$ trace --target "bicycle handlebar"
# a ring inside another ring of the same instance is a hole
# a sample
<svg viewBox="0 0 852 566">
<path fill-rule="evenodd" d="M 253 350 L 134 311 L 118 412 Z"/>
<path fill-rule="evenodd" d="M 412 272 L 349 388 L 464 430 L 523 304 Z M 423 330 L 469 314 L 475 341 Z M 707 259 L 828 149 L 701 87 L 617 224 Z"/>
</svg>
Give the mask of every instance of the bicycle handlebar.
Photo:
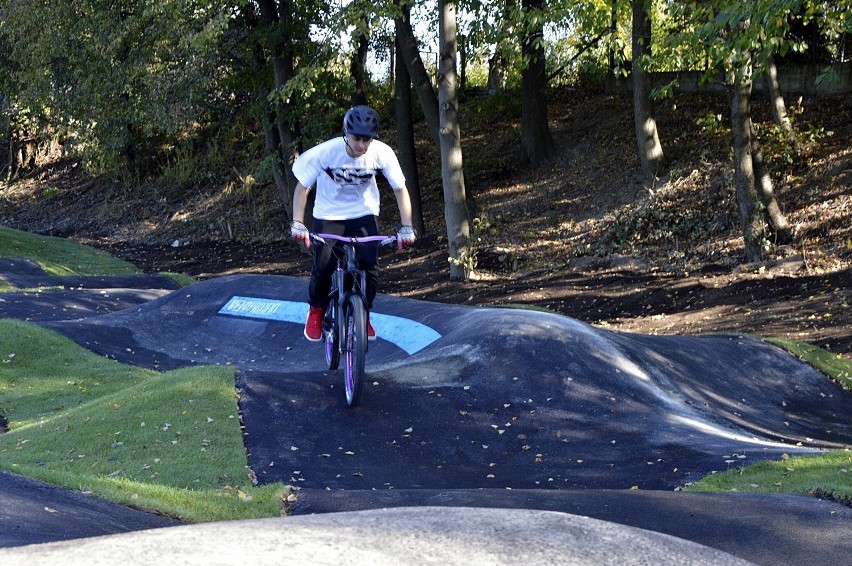
<svg viewBox="0 0 852 566">
<path fill-rule="evenodd" d="M 395 245 L 397 241 L 397 237 L 392 235 L 358 236 L 341 236 L 333 234 L 319 233 L 310 233 L 311 239 L 318 243 L 326 243 L 325 240 L 329 239 L 348 243 L 359 244 L 374 242 L 378 242 L 383 246 Z"/>
</svg>

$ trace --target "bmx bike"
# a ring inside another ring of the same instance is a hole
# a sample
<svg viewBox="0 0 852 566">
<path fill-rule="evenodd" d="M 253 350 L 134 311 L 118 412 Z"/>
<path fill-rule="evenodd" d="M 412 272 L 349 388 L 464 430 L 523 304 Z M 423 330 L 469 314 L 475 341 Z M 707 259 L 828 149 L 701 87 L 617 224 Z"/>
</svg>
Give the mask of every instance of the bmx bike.
<svg viewBox="0 0 852 566">
<path fill-rule="evenodd" d="M 366 294 L 366 272 L 358 266 L 357 244 L 379 244 L 385 247 L 396 246 L 397 237 L 384 235 L 351 237 L 320 233 L 310 233 L 311 240 L 318 244 L 327 244 L 326 240 L 334 240 L 342 242 L 342 252 L 332 250 L 337 259 L 337 267 L 333 273 L 329 304 L 323 318 L 323 340 L 327 365 L 330 370 L 337 370 L 342 356 L 344 360 L 344 376 L 345 398 L 348 407 L 356 407 L 360 401 L 365 372 L 366 355 L 368 348 L 367 323 L 368 318 Z"/>
</svg>

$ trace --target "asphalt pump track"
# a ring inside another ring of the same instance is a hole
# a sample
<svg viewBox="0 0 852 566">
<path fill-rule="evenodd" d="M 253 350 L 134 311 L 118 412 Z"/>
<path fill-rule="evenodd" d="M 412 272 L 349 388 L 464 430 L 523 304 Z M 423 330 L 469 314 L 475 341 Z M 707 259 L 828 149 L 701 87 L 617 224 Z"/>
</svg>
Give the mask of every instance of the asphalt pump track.
<svg viewBox="0 0 852 566">
<path fill-rule="evenodd" d="M 297 488 L 292 518 L 344 512 L 367 513 L 393 509 L 493 509 L 565 513 L 672 536 L 760 564 L 841 563 L 852 549 L 852 509 L 804 496 L 688 493 L 680 489 L 707 474 L 765 460 L 846 447 L 852 442 L 851 398 L 818 372 L 774 346 L 751 337 L 734 335 L 656 336 L 613 332 L 555 314 L 527 310 L 449 305 L 378 295 L 371 317 L 380 340 L 370 343 L 367 380 L 360 407 L 348 410 L 343 399 L 341 373 L 326 370 L 321 345 L 307 342 L 302 335 L 307 280 L 284 276 L 234 274 L 179 289 L 166 277 L 48 278 L 54 291 L 0 294 L 0 316 L 25 319 L 56 330 L 90 350 L 126 363 L 165 371 L 192 364 L 227 364 L 235 366 L 249 465 L 259 483 L 283 482 Z M 75 499 L 79 495 L 4 473 L 2 485 L 22 489 L 3 498 L 25 510 L 28 491 L 69 502 L 62 528 L 37 518 L 38 501 L 25 517 L 6 507 L 0 514 L 0 546 L 12 547 L 174 525 L 168 520 L 123 508 Z M 45 276 L 31 263 L 19 260 L 0 264 L 8 281 L 23 289 L 46 284 Z M 113 512 L 133 514 L 116 521 L 107 518 Z M 75 523 L 73 508 L 86 509 Z"/>
</svg>

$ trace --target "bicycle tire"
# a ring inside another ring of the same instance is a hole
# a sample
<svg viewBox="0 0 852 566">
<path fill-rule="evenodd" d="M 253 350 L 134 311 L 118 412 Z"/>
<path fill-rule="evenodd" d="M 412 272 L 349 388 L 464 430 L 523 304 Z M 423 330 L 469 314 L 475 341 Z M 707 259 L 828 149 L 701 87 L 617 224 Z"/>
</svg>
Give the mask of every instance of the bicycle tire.
<svg viewBox="0 0 852 566">
<path fill-rule="evenodd" d="M 323 335 L 325 343 L 325 348 L 326 360 L 329 370 L 335 370 L 339 368 L 340 354 L 340 322 L 338 319 L 338 310 L 336 302 L 333 300 L 329 305 L 323 321 Z"/>
<path fill-rule="evenodd" d="M 359 294 L 353 294 L 347 297 L 344 308 L 344 315 L 345 331 L 344 335 L 345 343 L 344 354 L 345 362 L 344 373 L 346 401 L 348 407 L 356 407 L 360 401 L 365 373 L 366 350 L 367 346 L 366 319 L 366 310 L 363 299 Z"/>
</svg>

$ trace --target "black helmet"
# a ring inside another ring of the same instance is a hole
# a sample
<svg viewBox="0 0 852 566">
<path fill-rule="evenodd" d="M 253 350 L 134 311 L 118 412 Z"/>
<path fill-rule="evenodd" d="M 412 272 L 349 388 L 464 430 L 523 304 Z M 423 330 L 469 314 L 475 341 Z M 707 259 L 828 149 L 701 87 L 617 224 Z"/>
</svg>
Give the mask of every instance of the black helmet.
<svg viewBox="0 0 852 566">
<path fill-rule="evenodd" d="M 380 130 L 379 117 L 376 111 L 369 107 L 364 105 L 359 105 L 351 108 L 346 112 L 343 122 L 343 130 L 345 134 L 348 134 L 378 138 Z"/>
</svg>

